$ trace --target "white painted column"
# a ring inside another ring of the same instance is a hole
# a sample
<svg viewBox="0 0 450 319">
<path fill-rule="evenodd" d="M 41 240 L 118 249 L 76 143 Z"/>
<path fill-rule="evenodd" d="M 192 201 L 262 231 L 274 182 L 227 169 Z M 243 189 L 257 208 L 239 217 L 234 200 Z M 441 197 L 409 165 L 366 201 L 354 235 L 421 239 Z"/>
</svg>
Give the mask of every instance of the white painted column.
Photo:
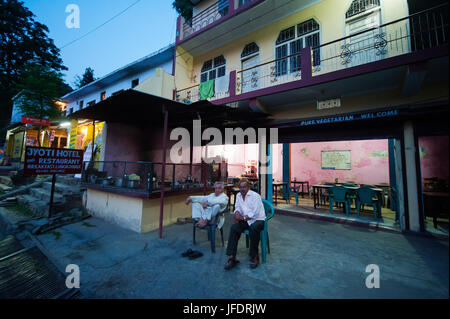
<svg viewBox="0 0 450 319">
<path fill-rule="evenodd" d="M 404 148 L 405 152 L 406 174 L 406 181 L 408 200 L 409 224 L 411 232 L 412 231 L 420 232 L 420 216 L 419 212 L 418 191 L 417 185 L 416 162 L 416 152 L 414 136 L 414 130 L 412 122 L 409 121 L 404 124 Z"/>
<path fill-rule="evenodd" d="M 259 149 L 258 156 L 258 162 L 259 164 L 258 171 L 260 182 L 260 194 L 262 198 L 266 198 L 267 192 L 266 186 L 267 182 L 267 176 L 266 172 L 267 168 L 265 167 L 267 164 L 266 147 L 267 135 L 265 130 L 258 130 L 258 145 Z"/>
</svg>

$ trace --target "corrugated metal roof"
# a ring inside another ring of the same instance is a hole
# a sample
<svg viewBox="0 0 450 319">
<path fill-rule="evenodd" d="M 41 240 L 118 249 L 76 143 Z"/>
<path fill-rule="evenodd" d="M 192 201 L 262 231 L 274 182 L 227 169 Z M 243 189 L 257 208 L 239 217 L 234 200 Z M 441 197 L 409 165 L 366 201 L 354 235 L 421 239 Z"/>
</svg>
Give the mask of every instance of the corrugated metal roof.
<svg viewBox="0 0 450 319">
<path fill-rule="evenodd" d="M 68 289 L 65 284 L 65 277 L 37 247 L 33 247 L 26 249 L 13 237 L 11 236 L 0 242 L 0 299 L 38 299 L 67 298 L 73 296 L 73 292 L 80 293 L 72 289 Z"/>
</svg>

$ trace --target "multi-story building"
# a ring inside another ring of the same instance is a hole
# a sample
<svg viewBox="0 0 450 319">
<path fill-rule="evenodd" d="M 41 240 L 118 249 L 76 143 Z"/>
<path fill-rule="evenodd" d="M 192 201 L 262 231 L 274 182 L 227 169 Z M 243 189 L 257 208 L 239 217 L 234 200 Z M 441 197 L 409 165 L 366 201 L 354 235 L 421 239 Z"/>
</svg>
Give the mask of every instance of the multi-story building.
<svg viewBox="0 0 450 319">
<path fill-rule="evenodd" d="M 262 196 L 272 197 L 272 179 L 289 183 L 295 178 L 309 182 L 309 188 L 320 192 L 310 185 L 328 182 L 356 180 L 358 184 L 388 184 L 388 197 L 392 199 L 390 207 L 396 211 L 394 219 L 401 230 L 424 231 L 433 227 L 427 224 L 427 183 L 434 181 L 448 185 L 448 155 L 438 155 L 448 152 L 448 3 L 444 1 L 362 0 L 193 0 L 194 7 L 192 19 L 178 18 L 175 57 L 175 86 L 174 99 L 188 104 L 205 98 L 216 104 L 222 104 L 269 114 L 273 118 L 269 126 L 278 128 L 279 145 L 273 145 L 273 157 L 280 157 L 280 169 L 274 168 L 273 176 L 260 176 Z M 336 167 L 324 167 L 325 151 L 337 152 L 326 158 L 335 160 Z M 443 209 L 448 215 L 448 186 L 443 186 L 447 204 Z M 318 161 L 319 169 L 308 167 Z M 313 152 L 319 156 L 312 161 Z M 353 140 L 353 144 L 341 144 Z"/>
</svg>

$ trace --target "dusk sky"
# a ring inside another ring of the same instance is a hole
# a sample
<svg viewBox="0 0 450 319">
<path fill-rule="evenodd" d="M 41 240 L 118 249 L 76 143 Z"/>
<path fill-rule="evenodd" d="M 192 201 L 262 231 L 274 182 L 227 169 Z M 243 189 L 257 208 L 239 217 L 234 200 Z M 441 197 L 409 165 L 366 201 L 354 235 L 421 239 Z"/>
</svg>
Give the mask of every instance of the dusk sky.
<svg viewBox="0 0 450 319">
<path fill-rule="evenodd" d="M 145 56 L 174 42 L 175 38 L 177 13 L 172 7 L 173 0 L 128 0 L 73 0 L 67 1 L 57 0 L 24 0 L 25 5 L 36 15 L 36 20 L 46 25 L 50 30 L 49 35 L 55 42 L 56 46 L 60 48 L 77 39 L 101 25 L 128 7 L 134 5 L 129 9 L 89 35 L 61 49 L 61 56 L 65 66 L 70 69 L 64 73 L 66 82 L 74 88 L 75 75 L 81 75 L 87 67 L 93 68 L 96 77 L 102 77 L 118 68 Z M 80 29 L 74 28 L 70 29 L 66 27 L 66 18 L 71 14 L 65 12 L 68 4 L 76 4 L 80 9 Z"/>
</svg>

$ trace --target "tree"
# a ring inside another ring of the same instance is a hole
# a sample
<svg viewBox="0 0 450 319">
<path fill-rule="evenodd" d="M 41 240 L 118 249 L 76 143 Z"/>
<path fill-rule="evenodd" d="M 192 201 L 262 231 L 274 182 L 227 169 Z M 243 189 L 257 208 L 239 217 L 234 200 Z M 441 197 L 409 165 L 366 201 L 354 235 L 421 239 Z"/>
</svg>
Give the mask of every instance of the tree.
<svg viewBox="0 0 450 319">
<path fill-rule="evenodd" d="M 64 82 L 62 79 L 62 75 L 48 67 L 35 64 L 24 67 L 21 81 L 17 86 L 20 93 L 21 99 L 18 105 L 24 115 L 39 118 L 47 117 L 51 119 L 61 117 L 61 111 L 55 102 L 56 102 L 61 95 L 64 89 Z"/>
<path fill-rule="evenodd" d="M 29 9 L 25 7 L 23 1 L 13 0 L 0 0 L 0 140 L 3 140 L 5 136 L 5 129 L 9 123 L 12 110 L 12 99 L 18 92 L 18 88 L 17 84 L 22 81 L 24 66 L 30 64 L 37 64 L 55 71 L 67 70 L 62 61 L 59 55 L 59 50 L 55 45 L 52 39 L 47 36 L 49 29 L 44 25 L 34 20 L 35 16 Z"/>
<path fill-rule="evenodd" d="M 173 7 L 177 12 L 179 14 L 187 21 L 191 19 L 193 14 L 193 6 L 190 0 L 175 0 L 172 4 Z"/>
<path fill-rule="evenodd" d="M 56 103 L 59 97 L 65 93 L 68 89 L 62 78 L 62 74 L 53 70 L 49 67 L 34 64 L 26 66 L 22 72 L 22 79 L 20 83 L 18 83 L 17 88 L 20 92 L 20 99 L 18 105 L 24 116 L 28 116 L 36 118 L 45 118 L 56 119 L 61 117 L 62 112 Z"/>
<path fill-rule="evenodd" d="M 94 71 L 92 68 L 88 67 L 89 68 L 86 68 L 84 73 L 83 76 L 80 77 L 79 75 L 76 76 L 75 85 L 78 88 L 80 88 L 96 80 L 94 76 Z"/>
</svg>

